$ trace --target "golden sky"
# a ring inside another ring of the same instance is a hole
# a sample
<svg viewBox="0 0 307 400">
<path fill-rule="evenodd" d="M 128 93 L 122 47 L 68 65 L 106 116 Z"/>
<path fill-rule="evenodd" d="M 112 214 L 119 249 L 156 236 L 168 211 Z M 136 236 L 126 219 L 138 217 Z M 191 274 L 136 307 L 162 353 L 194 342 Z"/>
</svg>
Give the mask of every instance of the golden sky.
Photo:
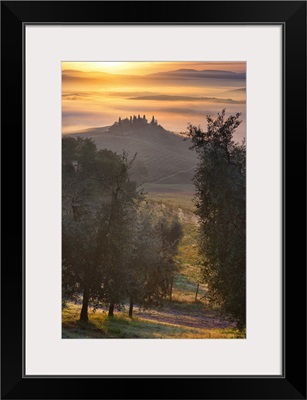
<svg viewBox="0 0 307 400">
<path fill-rule="evenodd" d="M 215 114 L 225 108 L 227 113 L 241 112 L 243 122 L 240 127 L 239 136 L 245 136 L 246 80 L 245 76 L 246 64 L 242 62 L 193 62 L 62 62 L 62 133 L 76 132 L 85 129 L 112 125 L 119 117 L 123 118 L 138 114 L 145 115 L 150 119 L 153 114 L 164 128 L 176 132 L 184 131 L 189 123 L 205 125 L 205 115 L 210 114 Z"/>
<path fill-rule="evenodd" d="M 175 69 L 190 68 L 197 70 L 209 69 L 222 70 L 228 70 L 231 65 L 231 71 L 238 72 L 245 72 L 245 63 L 239 62 L 226 63 L 220 62 L 179 62 L 148 62 L 142 61 L 144 62 L 62 62 L 62 70 L 73 69 L 88 72 L 103 72 L 127 74 L 132 74 L 143 75 Z"/>
</svg>

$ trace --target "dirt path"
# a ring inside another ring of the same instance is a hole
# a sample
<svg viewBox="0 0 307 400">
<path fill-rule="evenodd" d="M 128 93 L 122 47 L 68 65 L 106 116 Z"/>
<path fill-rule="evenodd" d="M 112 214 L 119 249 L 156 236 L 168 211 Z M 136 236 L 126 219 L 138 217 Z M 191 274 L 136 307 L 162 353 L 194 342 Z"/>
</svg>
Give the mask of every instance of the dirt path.
<svg viewBox="0 0 307 400">
<path fill-rule="evenodd" d="M 234 327 L 234 325 L 228 321 L 218 316 L 213 312 L 195 312 L 191 313 L 187 312 L 179 311 L 170 307 L 165 307 L 161 310 L 157 311 L 153 310 L 149 310 L 143 311 L 139 309 L 135 309 L 135 316 L 148 320 L 171 324 L 176 325 L 187 327 L 205 329 L 214 329 L 212 328 L 221 329 L 230 327 Z"/>
</svg>

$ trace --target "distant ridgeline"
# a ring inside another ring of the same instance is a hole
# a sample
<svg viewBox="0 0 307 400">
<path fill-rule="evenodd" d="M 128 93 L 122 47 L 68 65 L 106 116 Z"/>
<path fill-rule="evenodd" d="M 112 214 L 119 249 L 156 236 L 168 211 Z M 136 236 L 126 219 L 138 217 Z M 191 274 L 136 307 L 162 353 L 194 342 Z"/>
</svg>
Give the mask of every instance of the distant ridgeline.
<svg viewBox="0 0 307 400">
<path fill-rule="evenodd" d="M 118 121 L 113 124 L 109 129 L 110 134 L 111 133 L 118 133 L 127 132 L 132 130 L 134 131 L 149 126 L 162 127 L 158 125 L 158 121 L 156 121 L 153 115 L 150 123 L 149 123 L 144 114 L 142 118 L 139 113 L 138 118 L 134 115 L 129 118 L 121 119 L 121 117 L 119 117 Z"/>
</svg>

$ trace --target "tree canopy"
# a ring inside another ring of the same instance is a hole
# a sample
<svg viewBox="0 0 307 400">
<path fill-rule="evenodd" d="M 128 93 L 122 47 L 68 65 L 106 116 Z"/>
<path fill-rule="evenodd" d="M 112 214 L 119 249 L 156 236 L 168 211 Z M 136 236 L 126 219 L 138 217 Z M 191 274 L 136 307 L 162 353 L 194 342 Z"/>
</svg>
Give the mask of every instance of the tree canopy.
<svg viewBox="0 0 307 400">
<path fill-rule="evenodd" d="M 135 182 L 130 179 L 130 168 L 134 160 L 130 161 L 126 152 L 120 156 L 109 150 L 97 150 L 95 143 L 91 139 L 81 138 L 63 137 L 62 144 L 63 163 L 62 170 L 62 272 L 63 299 L 79 299 L 81 295 L 83 303 L 80 319 L 88 320 L 88 307 L 90 303 L 95 306 L 109 304 L 109 316 L 113 316 L 114 308 L 130 298 L 130 317 L 135 302 L 143 306 L 150 304 L 157 304 L 167 295 L 173 271 L 173 259 L 182 233 L 180 223 L 170 216 L 162 215 L 157 218 L 144 204 L 144 195 Z"/>
<path fill-rule="evenodd" d="M 192 142 L 192 149 L 196 150 L 199 160 L 194 179 L 196 190 L 196 200 L 197 214 L 200 218 L 200 249 L 204 278 L 208 286 L 208 296 L 211 301 L 221 307 L 222 312 L 235 321 L 240 329 L 245 327 L 246 298 L 246 148 L 244 140 L 240 143 L 235 142 L 233 136 L 235 131 L 240 124 L 240 114 L 232 115 L 226 118 L 224 109 L 215 119 L 207 115 L 207 131 L 202 130 L 199 126 L 188 125 L 187 132 Z"/>
</svg>

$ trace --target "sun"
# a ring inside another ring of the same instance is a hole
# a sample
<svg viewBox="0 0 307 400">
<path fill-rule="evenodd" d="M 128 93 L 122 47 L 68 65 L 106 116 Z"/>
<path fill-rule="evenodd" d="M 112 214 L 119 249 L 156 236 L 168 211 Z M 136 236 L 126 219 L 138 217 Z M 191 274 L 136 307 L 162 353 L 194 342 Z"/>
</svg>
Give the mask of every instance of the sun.
<svg viewBox="0 0 307 400">
<path fill-rule="evenodd" d="M 120 65 L 125 64 L 125 62 L 113 62 L 110 61 L 106 62 L 93 62 L 93 64 L 104 68 L 109 67 L 119 66 Z"/>
<path fill-rule="evenodd" d="M 125 62 L 115 62 L 109 61 L 111 62 L 92 62 L 91 64 L 91 68 L 93 69 L 111 72 L 112 71 L 118 71 L 122 69 L 125 69 L 125 64 L 128 64 Z"/>
</svg>

